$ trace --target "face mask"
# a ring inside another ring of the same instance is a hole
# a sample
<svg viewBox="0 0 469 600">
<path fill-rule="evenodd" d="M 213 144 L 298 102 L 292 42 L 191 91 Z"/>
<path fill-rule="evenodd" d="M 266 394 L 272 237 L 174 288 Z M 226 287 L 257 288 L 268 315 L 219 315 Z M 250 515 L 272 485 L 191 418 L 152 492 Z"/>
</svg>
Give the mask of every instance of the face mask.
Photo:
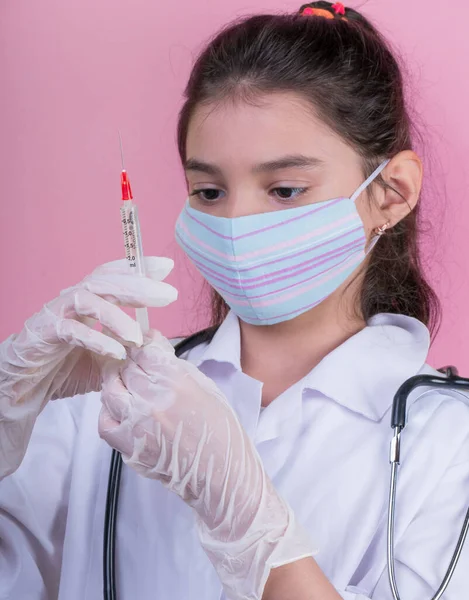
<svg viewBox="0 0 469 600">
<path fill-rule="evenodd" d="M 335 291 L 363 261 L 379 238 L 375 237 L 365 254 L 366 237 L 364 227 L 354 202 L 388 164 L 387 159 L 356 191 L 350 198 L 343 197 L 300 207 L 233 218 L 218 217 L 195 210 L 187 202 L 176 224 L 176 240 L 203 276 L 222 297 L 237 316 L 248 324 L 269 325 L 292 319 L 318 305 Z"/>
</svg>

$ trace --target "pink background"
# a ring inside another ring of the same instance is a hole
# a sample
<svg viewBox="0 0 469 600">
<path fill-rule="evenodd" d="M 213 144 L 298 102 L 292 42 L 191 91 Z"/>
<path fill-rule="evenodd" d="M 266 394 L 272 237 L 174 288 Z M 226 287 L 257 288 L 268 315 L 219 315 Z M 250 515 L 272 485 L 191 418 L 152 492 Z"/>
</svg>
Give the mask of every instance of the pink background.
<svg viewBox="0 0 469 600">
<path fill-rule="evenodd" d="M 172 256 L 178 266 L 168 280 L 180 290 L 180 300 L 169 308 L 151 311 L 151 323 L 168 335 L 187 333 L 204 324 L 205 308 L 199 300 L 202 285 L 173 240 L 173 225 L 185 198 L 185 187 L 175 145 L 175 127 L 182 92 L 195 53 L 209 36 L 230 19 L 255 12 L 294 11 L 298 4 L 276 0 L 208 0 L 168 2 L 157 0 L 3 0 L 0 6 L 0 154 L 2 199 L 0 340 L 21 328 L 24 320 L 63 289 L 79 281 L 97 265 L 122 256 L 123 246 L 119 217 L 120 163 L 117 130 L 122 132 L 127 166 L 141 214 L 145 254 Z M 455 363 L 469 376 L 469 288 L 467 264 L 469 253 L 467 186 L 469 82 L 467 76 L 469 4 L 461 3 L 453 8 L 439 0 L 374 0 L 350 3 L 372 18 L 405 56 L 412 82 L 411 96 L 417 113 L 423 120 L 428 193 L 424 200 L 430 232 L 426 234 L 425 248 L 432 279 L 443 302 L 445 314 L 442 329 L 431 352 L 433 366 Z"/>
</svg>

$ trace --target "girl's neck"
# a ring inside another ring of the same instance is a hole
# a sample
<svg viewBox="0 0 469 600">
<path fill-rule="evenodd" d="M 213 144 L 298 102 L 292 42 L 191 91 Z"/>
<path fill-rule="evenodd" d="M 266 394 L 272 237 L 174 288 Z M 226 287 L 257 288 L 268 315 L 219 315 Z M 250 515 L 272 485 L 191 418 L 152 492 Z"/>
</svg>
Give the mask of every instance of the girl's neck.
<svg viewBox="0 0 469 600">
<path fill-rule="evenodd" d="M 366 323 L 363 319 L 353 315 L 352 311 L 344 308 L 351 305 L 353 290 L 349 288 L 346 293 L 341 296 L 336 292 L 318 306 L 294 319 L 271 326 L 261 326 L 251 325 L 240 321 L 241 339 L 241 363 L 243 372 L 263 383 L 262 406 L 266 406 L 282 393 L 309 373 L 323 358 L 353 335 L 365 327 Z"/>
</svg>

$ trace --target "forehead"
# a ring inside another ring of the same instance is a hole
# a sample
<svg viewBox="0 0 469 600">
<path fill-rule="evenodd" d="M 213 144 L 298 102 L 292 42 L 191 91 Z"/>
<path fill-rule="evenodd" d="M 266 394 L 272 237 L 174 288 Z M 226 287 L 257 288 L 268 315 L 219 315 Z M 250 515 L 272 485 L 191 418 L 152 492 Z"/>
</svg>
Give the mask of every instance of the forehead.
<svg viewBox="0 0 469 600">
<path fill-rule="evenodd" d="M 200 106 L 195 111 L 189 125 L 187 140 L 187 157 L 195 157 L 208 160 L 222 160 L 224 156 L 257 160 L 270 155 L 304 153 L 314 152 L 323 158 L 336 157 L 342 152 L 352 151 L 343 140 L 317 116 L 313 106 L 303 98 L 293 93 L 271 93 L 256 98 L 255 102 L 248 102 L 241 99 L 228 99 Z"/>
</svg>

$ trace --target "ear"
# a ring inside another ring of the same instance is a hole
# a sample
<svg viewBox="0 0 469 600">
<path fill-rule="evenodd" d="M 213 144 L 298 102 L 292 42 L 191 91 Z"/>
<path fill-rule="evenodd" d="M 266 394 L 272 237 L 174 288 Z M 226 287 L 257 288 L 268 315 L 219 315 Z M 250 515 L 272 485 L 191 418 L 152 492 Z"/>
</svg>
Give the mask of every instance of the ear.
<svg viewBox="0 0 469 600">
<path fill-rule="evenodd" d="M 409 149 L 401 152 L 392 158 L 382 173 L 382 178 L 388 185 L 384 192 L 379 194 L 379 208 L 381 215 L 385 218 L 385 222 L 389 222 L 389 227 L 393 227 L 404 218 L 416 207 L 421 191 L 423 176 L 423 166 L 421 161 L 417 154 Z M 385 223 L 379 223 L 375 226 L 383 225 Z"/>
</svg>

